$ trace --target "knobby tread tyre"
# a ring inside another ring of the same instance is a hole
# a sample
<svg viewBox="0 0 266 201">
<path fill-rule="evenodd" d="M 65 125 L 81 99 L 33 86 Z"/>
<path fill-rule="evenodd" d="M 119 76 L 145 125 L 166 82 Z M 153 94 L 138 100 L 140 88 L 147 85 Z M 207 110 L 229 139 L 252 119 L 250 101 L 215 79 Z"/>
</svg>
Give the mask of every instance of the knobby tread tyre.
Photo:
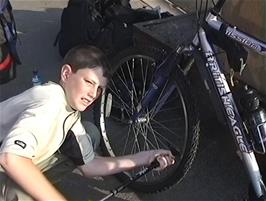
<svg viewBox="0 0 266 201">
<path fill-rule="evenodd" d="M 182 154 L 179 156 L 178 163 L 172 167 L 163 171 L 163 175 L 154 173 L 153 172 L 142 180 L 138 180 L 130 185 L 131 188 L 140 192 L 150 193 L 159 192 L 167 189 L 173 185 L 180 182 L 184 177 L 190 168 L 195 157 L 199 141 L 199 117 L 198 112 L 194 98 L 191 92 L 189 82 L 177 64 L 174 77 L 177 90 L 182 100 L 180 101 L 183 105 L 185 124 L 186 129 L 183 129 L 187 132 L 179 134 L 185 136 L 184 144 L 182 150 Z M 133 47 L 122 51 L 113 58 L 111 62 L 115 79 L 115 74 L 124 63 L 135 59 L 141 58 L 153 61 L 158 65 L 167 54 L 156 48 L 140 47 Z M 114 154 L 114 156 L 121 155 L 118 149 L 112 147 L 115 147 L 116 141 L 110 139 L 112 138 L 106 129 L 101 127 L 101 123 L 106 123 L 107 121 L 101 121 L 100 116 L 104 113 L 101 109 L 101 101 L 98 101 L 94 109 L 94 114 L 95 122 L 101 132 L 105 132 L 108 137 L 108 142 L 110 146 L 106 146 L 106 142 L 102 141 L 101 147 L 104 155 L 109 156 Z M 123 181 L 129 180 L 128 173 L 122 173 L 116 176 Z M 164 135 L 163 138 L 167 138 L 167 140 L 171 141 L 171 135 L 168 136 Z M 135 87 L 140 83 L 134 80 Z M 166 148 L 168 147 L 160 146 L 157 148 Z M 109 151 L 111 146 L 113 152 Z M 106 104 L 103 100 L 102 105 Z M 120 96 L 124 95 L 122 92 Z"/>
</svg>

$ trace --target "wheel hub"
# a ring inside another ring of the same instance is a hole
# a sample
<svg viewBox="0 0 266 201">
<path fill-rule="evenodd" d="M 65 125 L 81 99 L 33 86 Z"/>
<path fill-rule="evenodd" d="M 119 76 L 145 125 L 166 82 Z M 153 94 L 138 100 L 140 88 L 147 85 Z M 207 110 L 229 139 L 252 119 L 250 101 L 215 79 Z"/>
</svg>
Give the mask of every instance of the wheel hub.
<svg viewBox="0 0 266 201">
<path fill-rule="evenodd" d="M 148 123 L 149 122 L 149 118 L 146 114 L 145 116 L 137 118 L 137 119 L 133 121 L 132 119 L 129 120 L 129 124 L 133 124 L 134 123 L 138 124 L 143 123 Z"/>
</svg>

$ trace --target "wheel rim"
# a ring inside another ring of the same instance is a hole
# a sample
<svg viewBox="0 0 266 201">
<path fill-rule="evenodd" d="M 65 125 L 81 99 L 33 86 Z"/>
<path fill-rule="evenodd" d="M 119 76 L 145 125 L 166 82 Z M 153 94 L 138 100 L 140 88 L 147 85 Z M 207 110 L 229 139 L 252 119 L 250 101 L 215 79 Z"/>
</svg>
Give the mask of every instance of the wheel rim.
<svg viewBox="0 0 266 201">
<path fill-rule="evenodd" d="M 157 104 L 160 99 L 160 95 L 156 102 L 154 107 L 149 111 L 144 112 L 137 122 L 133 122 L 130 117 L 138 106 L 141 99 L 144 95 L 153 78 L 152 75 L 155 69 L 155 62 L 153 58 L 142 55 L 132 55 L 123 59 L 116 67 L 117 70 L 114 75 L 107 88 L 104 92 L 101 100 L 100 115 L 100 125 L 105 145 L 110 156 L 118 156 L 137 153 L 136 152 L 153 149 L 168 149 L 169 145 L 175 148 L 178 152 L 178 157 L 175 165 L 162 172 L 153 171 L 138 180 L 138 183 L 149 184 L 153 184 L 158 183 L 165 179 L 177 169 L 183 158 L 187 144 L 188 132 L 187 112 L 180 89 L 176 86 L 175 90 L 167 100 L 158 113 L 154 113 Z M 142 168 L 124 173 L 128 175 L 133 175 Z"/>
</svg>

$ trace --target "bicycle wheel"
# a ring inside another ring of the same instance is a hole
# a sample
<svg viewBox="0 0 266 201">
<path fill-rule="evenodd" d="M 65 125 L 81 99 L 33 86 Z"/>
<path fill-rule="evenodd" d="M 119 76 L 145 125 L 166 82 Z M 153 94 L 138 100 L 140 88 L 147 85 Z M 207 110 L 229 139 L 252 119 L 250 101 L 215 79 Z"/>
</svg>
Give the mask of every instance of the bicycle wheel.
<svg viewBox="0 0 266 201">
<path fill-rule="evenodd" d="M 161 172 L 153 171 L 133 183 L 130 187 L 141 192 L 152 192 L 163 191 L 181 180 L 185 175 L 189 169 L 195 156 L 199 139 L 199 122 L 194 101 L 190 93 L 188 82 L 182 72 L 177 67 L 174 77 L 174 90 L 168 98 L 155 114 L 155 111 L 162 97 L 160 94 L 155 102 L 154 107 L 144 113 L 140 119 L 136 122 L 132 122 L 131 118 L 134 111 L 152 82 L 155 68 L 160 59 L 158 52 L 136 47 L 122 51 L 112 61 L 113 67 L 115 72 L 98 105 L 94 111 L 94 115 L 96 122 L 99 127 L 103 137 L 103 151 L 106 155 L 117 156 L 138 153 L 136 152 L 153 149 L 169 149 L 169 145 L 179 151 L 174 165 Z M 118 178 L 124 180 L 142 169 L 144 167 L 131 171 L 125 172 L 118 174 Z M 166 85 L 170 82 L 170 78 L 161 92 L 163 95 Z"/>
</svg>

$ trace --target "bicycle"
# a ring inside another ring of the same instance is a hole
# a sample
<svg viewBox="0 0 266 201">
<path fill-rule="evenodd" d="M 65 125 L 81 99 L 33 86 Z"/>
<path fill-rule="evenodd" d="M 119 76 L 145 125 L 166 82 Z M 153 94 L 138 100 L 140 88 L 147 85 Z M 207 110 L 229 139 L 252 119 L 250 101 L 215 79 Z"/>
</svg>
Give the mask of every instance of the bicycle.
<svg viewBox="0 0 266 201">
<path fill-rule="evenodd" d="M 174 51 L 167 53 L 148 51 L 144 47 L 139 48 L 135 47 L 123 51 L 112 60 L 114 74 L 99 103 L 94 110 L 94 115 L 102 134 L 104 153 L 111 156 L 116 156 L 134 153 L 142 150 L 173 147 L 178 151 L 175 165 L 162 173 L 153 171 L 130 186 L 134 189 L 143 192 L 158 192 L 166 189 L 182 180 L 190 168 L 195 157 L 199 142 L 199 128 L 200 122 L 197 105 L 188 79 L 186 75 L 196 64 L 202 71 L 201 75 L 207 82 L 209 89 L 215 99 L 215 107 L 222 111 L 223 117 L 235 141 L 240 157 L 246 168 L 256 197 L 264 199 L 266 194 L 266 189 L 256 160 L 255 153 L 264 154 L 266 150 L 266 121 L 265 102 L 259 93 L 253 88 L 239 80 L 225 77 L 217 57 L 217 47 L 222 47 L 228 53 L 232 49 L 239 54 L 227 54 L 229 61 L 235 71 L 242 71 L 248 54 L 243 47 L 249 48 L 262 55 L 266 55 L 266 43 L 238 29 L 234 26 L 226 23 L 219 14 L 226 0 L 218 0 L 216 4 L 205 13 L 203 19 L 197 19 L 198 25 L 194 38 L 189 44 L 178 45 Z M 134 171 L 118 174 L 119 179 L 130 178 Z M 229 43 L 229 49 L 214 38 L 221 38 Z"/>
</svg>

